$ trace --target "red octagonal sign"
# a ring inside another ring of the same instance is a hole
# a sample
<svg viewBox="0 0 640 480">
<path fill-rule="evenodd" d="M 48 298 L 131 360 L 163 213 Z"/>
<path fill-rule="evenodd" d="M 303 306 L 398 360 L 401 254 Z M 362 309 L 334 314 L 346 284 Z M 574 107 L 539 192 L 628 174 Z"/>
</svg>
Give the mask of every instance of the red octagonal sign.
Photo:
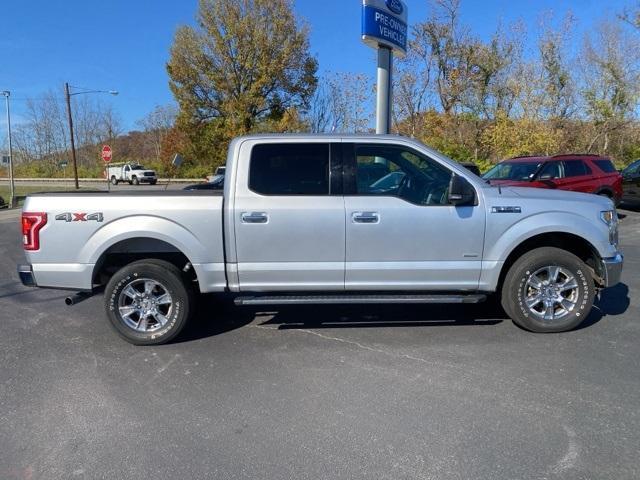
<svg viewBox="0 0 640 480">
<path fill-rule="evenodd" d="M 107 163 L 111 162 L 112 158 L 112 150 L 110 146 L 108 145 L 104 145 L 101 152 L 101 156 L 104 162 Z"/>
</svg>

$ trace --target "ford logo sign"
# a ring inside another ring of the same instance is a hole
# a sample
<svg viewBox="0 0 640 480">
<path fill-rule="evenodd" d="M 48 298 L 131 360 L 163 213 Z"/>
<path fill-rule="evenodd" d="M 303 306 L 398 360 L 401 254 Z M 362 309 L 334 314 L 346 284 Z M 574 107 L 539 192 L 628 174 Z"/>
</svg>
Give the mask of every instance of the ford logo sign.
<svg viewBox="0 0 640 480">
<path fill-rule="evenodd" d="M 397 15 L 401 15 L 403 11 L 403 6 L 400 0 L 386 0 L 385 2 L 387 6 L 391 11 Z"/>
</svg>

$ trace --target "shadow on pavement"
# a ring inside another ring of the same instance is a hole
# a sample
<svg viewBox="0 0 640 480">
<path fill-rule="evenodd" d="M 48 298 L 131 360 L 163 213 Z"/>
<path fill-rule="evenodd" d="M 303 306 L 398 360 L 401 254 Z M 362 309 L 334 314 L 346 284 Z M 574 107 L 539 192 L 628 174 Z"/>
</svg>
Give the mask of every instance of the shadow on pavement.
<svg viewBox="0 0 640 480">
<path fill-rule="evenodd" d="M 204 295 L 199 298 L 196 315 L 175 343 L 187 342 L 218 335 L 243 327 L 256 320 L 262 325 L 272 325 L 281 330 L 292 329 L 422 327 L 455 326 L 472 326 L 495 325 L 509 320 L 502 309 L 496 296 L 491 296 L 485 303 L 470 305 L 443 305 L 439 304 L 423 305 L 394 304 L 382 305 L 317 305 L 266 307 L 235 307 L 231 298 L 222 299 L 213 295 Z M 577 329 L 583 329 L 594 325 L 607 316 L 622 315 L 630 306 L 629 289 L 626 284 L 619 284 L 601 292 L 588 318 Z"/>
<path fill-rule="evenodd" d="M 587 318 L 576 330 L 587 328 L 597 323 L 607 316 L 616 316 L 625 313 L 630 304 L 629 291 L 629 287 L 623 283 L 619 284 L 601 291 L 595 301 L 591 312 Z"/>
<path fill-rule="evenodd" d="M 494 325 L 508 319 L 497 302 L 492 296 L 486 303 L 471 305 L 443 305 L 439 304 L 423 305 L 323 305 L 248 307 L 235 307 L 231 299 L 220 300 L 214 296 L 205 295 L 201 297 L 195 318 L 176 341 L 185 342 L 221 334 L 245 326 L 257 319 L 261 325 L 277 325 L 278 329 L 365 328 Z M 261 317 L 267 317 L 261 322 Z"/>
</svg>

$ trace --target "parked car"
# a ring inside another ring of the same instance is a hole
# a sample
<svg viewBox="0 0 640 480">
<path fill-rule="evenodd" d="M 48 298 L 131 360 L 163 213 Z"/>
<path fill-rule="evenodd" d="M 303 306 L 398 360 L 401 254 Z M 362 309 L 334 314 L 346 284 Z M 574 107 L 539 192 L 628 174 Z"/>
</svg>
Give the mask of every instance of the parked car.
<svg viewBox="0 0 640 480">
<path fill-rule="evenodd" d="M 3 197 L 0 196 L 0 209 L 7 208 L 7 206 L 8 206 Z"/>
<path fill-rule="evenodd" d="M 254 135 L 232 140 L 228 155 L 229 176 L 223 191 L 158 191 L 142 196 L 136 191 L 37 193 L 26 198 L 21 221 L 23 243 L 28 263 L 17 268 L 24 285 L 80 290 L 66 301 L 70 305 L 103 286 L 105 311 L 112 326 L 125 340 L 142 346 L 170 341 L 183 329 L 195 307 L 194 294 L 209 292 L 234 296 L 236 305 L 408 303 L 480 303 L 492 292 L 497 292 L 508 315 L 519 325 L 534 332 L 559 332 L 573 329 L 587 318 L 598 289 L 618 284 L 624 259 L 618 249 L 618 220 L 610 199 L 572 192 L 512 187 L 494 188 L 456 162 L 418 142 L 396 136 Z M 402 172 L 401 180 L 380 192 L 370 180 L 382 170 Z M 359 182 L 363 171 L 368 181 Z"/>
<path fill-rule="evenodd" d="M 213 182 L 220 179 L 221 177 L 223 178 L 225 174 L 226 170 L 226 166 L 220 166 L 218 167 L 217 167 L 213 175 L 209 176 L 206 177 L 207 182 Z"/>
<path fill-rule="evenodd" d="M 213 176 L 210 181 L 193 184 L 187 186 L 182 189 L 184 190 L 222 190 L 224 187 L 224 183 L 225 175 L 219 175 L 217 176 Z"/>
<path fill-rule="evenodd" d="M 612 199 L 617 205 L 622 197 L 622 176 L 616 169 L 610 159 L 596 155 L 558 155 L 550 157 L 535 156 L 531 157 L 518 157 L 501 162 L 484 174 L 483 178 L 487 180 L 493 185 L 523 186 L 575 191 L 606 196 Z"/>
<path fill-rule="evenodd" d="M 636 160 L 624 169 L 621 172 L 623 180 L 623 193 L 622 200 L 631 203 L 640 203 L 640 160 Z"/>
<path fill-rule="evenodd" d="M 125 164 L 112 164 L 107 167 L 107 174 L 110 181 L 114 186 L 121 182 L 126 182 L 130 184 L 137 185 L 141 183 L 148 183 L 154 186 L 157 182 L 157 176 L 154 170 L 147 169 L 143 166 L 138 164 L 123 163 Z"/>
</svg>

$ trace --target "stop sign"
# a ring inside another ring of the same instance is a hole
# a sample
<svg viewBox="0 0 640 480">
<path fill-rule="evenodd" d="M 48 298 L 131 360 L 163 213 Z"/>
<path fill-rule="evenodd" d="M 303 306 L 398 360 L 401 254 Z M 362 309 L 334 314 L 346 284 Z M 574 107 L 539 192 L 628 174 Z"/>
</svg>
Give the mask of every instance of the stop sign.
<svg viewBox="0 0 640 480">
<path fill-rule="evenodd" d="M 110 146 L 105 144 L 102 148 L 101 155 L 102 158 L 105 163 L 109 163 L 111 161 L 112 157 L 112 150 Z"/>
</svg>

